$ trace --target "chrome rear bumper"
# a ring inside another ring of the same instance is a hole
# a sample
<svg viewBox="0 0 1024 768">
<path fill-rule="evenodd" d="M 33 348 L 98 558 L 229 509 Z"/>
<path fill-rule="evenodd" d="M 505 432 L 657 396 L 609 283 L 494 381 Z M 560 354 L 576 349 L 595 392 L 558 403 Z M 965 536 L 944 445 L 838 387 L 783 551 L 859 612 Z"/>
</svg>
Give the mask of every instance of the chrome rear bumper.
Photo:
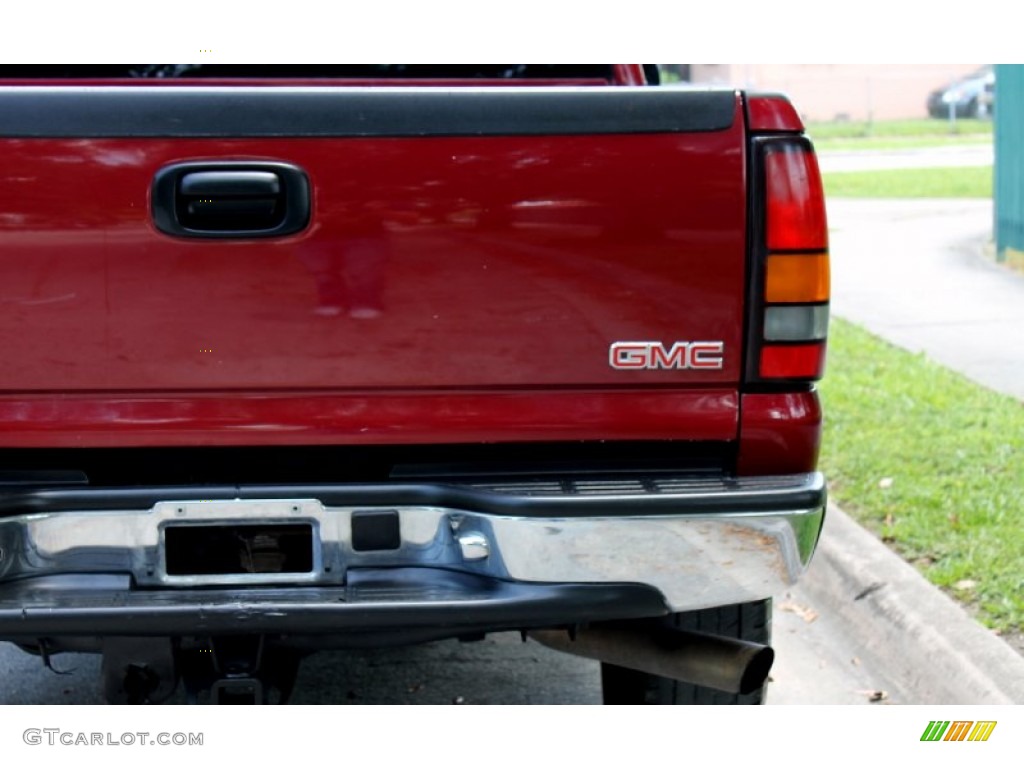
<svg viewBox="0 0 1024 768">
<path fill-rule="evenodd" d="M 474 596 L 461 610 L 471 612 L 490 590 L 496 600 L 517 600 L 501 587 L 639 587 L 660 597 L 665 611 L 684 611 L 771 597 L 800 576 L 811 558 L 823 520 L 826 490 L 821 474 L 731 480 L 667 476 L 495 483 L 470 482 L 416 485 L 36 491 L 0 499 L 0 638 L 29 631 L 29 619 L 61 606 L 76 614 L 65 632 L 87 631 L 89 617 L 73 608 L 89 605 L 96 611 L 131 604 L 169 612 L 161 627 L 172 628 L 174 611 L 182 617 L 181 633 L 197 631 L 195 606 L 206 606 L 208 616 L 227 605 L 252 618 L 247 606 L 254 606 L 264 632 L 283 603 L 332 606 L 313 610 L 319 632 L 352 628 L 357 602 L 364 628 L 373 628 L 373 604 L 385 609 L 408 598 L 409 573 L 455 574 L 437 594 L 437 602 L 459 603 L 460 578 Z M 301 572 L 251 572 L 209 573 L 168 567 L 167 531 L 174 528 L 249 526 L 297 526 L 309 531 L 310 558 Z M 353 519 L 376 514 L 388 518 L 394 540 L 368 548 L 353 532 Z M 371 572 L 378 587 L 394 572 L 405 587 L 375 590 L 372 599 L 356 601 L 345 595 Z M 415 605 L 430 608 L 430 588 L 417 593 Z M 606 605 L 593 618 L 615 618 L 613 607 Z M 636 608 L 623 607 L 620 618 L 634 617 Z M 279 625 L 297 632 L 284 613 Z M 59 631 L 60 622 L 50 622 L 49 631 Z"/>
</svg>

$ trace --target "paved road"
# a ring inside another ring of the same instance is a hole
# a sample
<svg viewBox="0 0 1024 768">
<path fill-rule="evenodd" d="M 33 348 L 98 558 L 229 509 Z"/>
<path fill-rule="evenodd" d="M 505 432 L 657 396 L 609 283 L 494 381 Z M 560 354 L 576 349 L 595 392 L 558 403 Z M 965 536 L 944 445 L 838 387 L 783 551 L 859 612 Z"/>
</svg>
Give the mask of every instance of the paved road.
<svg viewBox="0 0 1024 768">
<path fill-rule="evenodd" d="M 420 647 L 318 654 L 304 662 L 294 704 L 600 704 L 599 663 L 558 653 L 531 641 L 523 643 L 518 634 L 505 633 L 474 643 L 446 641 Z M 873 691 L 888 688 L 883 676 L 861 663 L 842 625 L 800 587 L 777 597 L 773 628 L 777 657 L 767 698 L 770 704 L 868 703 Z M 99 659 L 92 655 L 66 654 L 55 657 L 52 665 L 65 675 L 45 670 L 39 660 L 8 644 L 0 644 L 0 704 L 103 703 L 99 691 Z"/>
</svg>

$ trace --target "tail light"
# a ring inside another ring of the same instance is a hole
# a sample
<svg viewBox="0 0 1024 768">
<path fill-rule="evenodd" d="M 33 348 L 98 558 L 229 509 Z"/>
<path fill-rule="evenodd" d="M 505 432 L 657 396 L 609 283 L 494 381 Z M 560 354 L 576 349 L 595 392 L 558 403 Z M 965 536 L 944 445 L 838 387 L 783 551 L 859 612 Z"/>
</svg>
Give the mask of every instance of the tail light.
<svg viewBox="0 0 1024 768">
<path fill-rule="evenodd" d="M 749 332 L 748 380 L 753 382 L 812 381 L 820 378 L 824 370 L 829 313 L 829 269 L 827 224 L 821 178 L 811 143 L 802 137 L 786 136 L 758 138 L 754 144 L 754 195 L 759 198 L 753 210 L 760 212 L 753 222 L 752 304 L 755 308 Z"/>
</svg>

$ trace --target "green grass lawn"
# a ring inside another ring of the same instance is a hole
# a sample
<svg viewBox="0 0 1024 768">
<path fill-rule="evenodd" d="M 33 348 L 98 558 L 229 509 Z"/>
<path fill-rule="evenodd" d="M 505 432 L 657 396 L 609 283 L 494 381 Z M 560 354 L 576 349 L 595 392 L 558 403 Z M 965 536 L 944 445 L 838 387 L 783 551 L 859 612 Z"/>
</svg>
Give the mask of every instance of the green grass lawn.
<svg viewBox="0 0 1024 768">
<path fill-rule="evenodd" d="M 991 120 L 958 119 L 952 127 L 948 121 L 935 119 L 920 119 L 869 123 L 859 122 L 841 122 L 811 123 L 807 125 L 807 131 L 819 151 L 859 149 L 891 149 L 957 145 L 992 142 L 993 125 Z"/>
<path fill-rule="evenodd" d="M 1020 631 L 1024 621 L 1024 403 L 995 393 L 933 362 L 890 345 L 851 324 L 833 318 L 830 333 L 828 371 L 821 388 L 827 421 L 821 463 L 829 478 L 832 497 L 859 522 L 875 532 L 930 579 L 976 609 L 980 620 L 993 628 Z"/>
<path fill-rule="evenodd" d="M 941 198 L 946 197 L 991 198 L 993 193 L 993 170 L 991 166 L 983 167 L 929 168 L 824 173 L 823 180 L 827 197 L 914 198 Z"/>
</svg>

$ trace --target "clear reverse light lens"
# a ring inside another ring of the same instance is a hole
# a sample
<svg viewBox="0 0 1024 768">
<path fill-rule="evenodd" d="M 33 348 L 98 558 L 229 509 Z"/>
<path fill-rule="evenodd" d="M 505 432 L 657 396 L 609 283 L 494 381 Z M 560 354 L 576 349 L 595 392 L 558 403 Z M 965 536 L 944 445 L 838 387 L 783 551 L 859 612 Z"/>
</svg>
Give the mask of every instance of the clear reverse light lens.
<svg viewBox="0 0 1024 768">
<path fill-rule="evenodd" d="M 767 307 L 765 315 L 764 336 L 767 341 L 806 341 L 823 339 L 827 336 L 829 313 L 828 305 L 781 306 Z"/>
</svg>

